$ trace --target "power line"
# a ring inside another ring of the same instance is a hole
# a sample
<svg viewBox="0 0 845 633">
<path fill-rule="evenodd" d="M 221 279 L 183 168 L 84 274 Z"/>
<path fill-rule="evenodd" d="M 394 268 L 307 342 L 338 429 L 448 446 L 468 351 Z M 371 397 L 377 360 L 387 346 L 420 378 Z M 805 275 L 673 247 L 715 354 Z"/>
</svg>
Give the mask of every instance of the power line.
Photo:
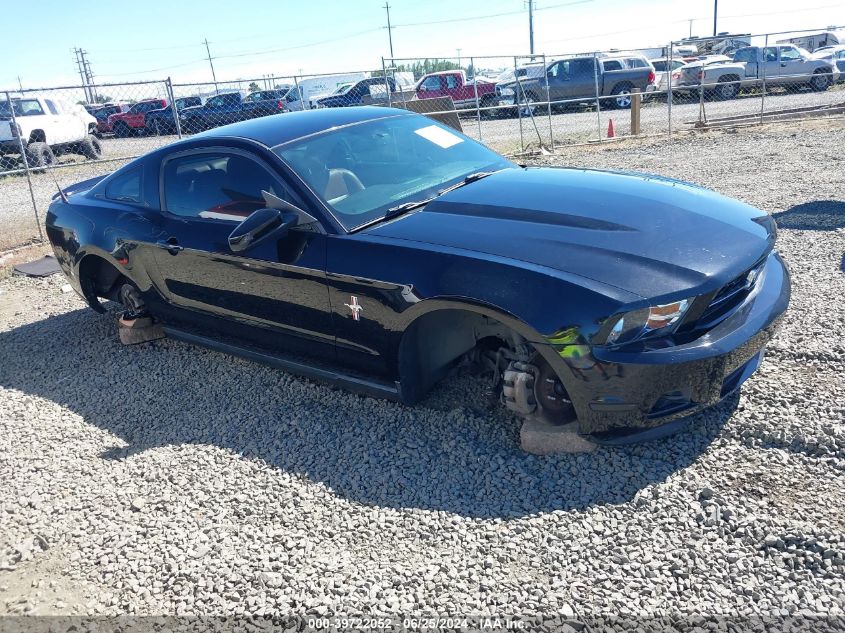
<svg viewBox="0 0 845 633">
<path fill-rule="evenodd" d="M 116 77 L 147 74 L 189 66 L 201 63 L 209 63 L 213 67 L 212 60 L 216 60 L 246 57 L 253 57 L 317 46 L 353 38 L 363 35 L 380 31 L 383 27 L 353 33 L 342 37 L 337 37 L 319 41 L 289 47 L 266 50 L 243 51 L 238 53 L 222 55 L 210 55 L 210 51 L 207 49 L 207 57 L 196 59 L 187 62 L 149 69 L 136 71 L 107 74 L 105 76 L 112 77 Z M 205 45 L 206 39 L 200 45 Z M 214 42 L 207 41 L 209 45 Z"/>
<path fill-rule="evenodd" d="M 138 75 L 151 73 L 194 65 L 200 63 L 205 63 L 208 61 L 205 57 L 188 62 L 151 69 L 137 71 L 116 73 L 112 74 L 101 74 L 101 77 L 117 77 Z"/>
<path fill-rule="evenodd" d="M 252 56 L 264 55 L 312 47 L 358 37 L 362 35 L 380 31 L 384 27 L 379 28 L 373 28 L 351 34 L 341 37 L 335 37 L 315 42 L 294 46 L 265 50 L 247 51 L 234 54 L 220 55 L 215 56 L 213 59 L 222 59 Z"/>
<path fill-rule="evenodd" d="M 507 16 L 520 15 L 524 13 L 524 9 L 522 10 L 502 12 L 493 14 L 471 16 L 456 18 L 452 18 L 437 20 L 408 23 L 394 25 L 393 28 L 433 25 L 490 19 Z M 576 0 L 574 1 L 555 4 L 547 7 L 535 7 L 533 11 L 549 10 L 581 4 L 591 3 L 595 0 Z"/>
</svg>

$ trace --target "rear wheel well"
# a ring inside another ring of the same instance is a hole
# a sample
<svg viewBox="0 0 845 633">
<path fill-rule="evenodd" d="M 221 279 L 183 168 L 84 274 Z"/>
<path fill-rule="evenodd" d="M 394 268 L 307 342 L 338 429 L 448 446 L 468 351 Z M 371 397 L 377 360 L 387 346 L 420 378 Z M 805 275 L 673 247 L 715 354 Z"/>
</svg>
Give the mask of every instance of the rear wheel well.
<svg viewBox="0 0 845 633">
<path fill-rule="evenodd" d="M 482 340 L 498 340 L 504 346 L 514 349 L 527 345 L 525 338 L 496 319 L 470 310 L 449 308 L 430 312 L 416 319 L 404 333 L 399 350 L 399 371 L 404 399 L 410 402 L 418 401 L 468 352 Z"/>
<path fill-rule="evenodd" d="M 42 130 L 38 129 L 32 131 L 29 138 L 29 143 L 38 142 L 46 142 L 46 133 Z"/>
<path fill-rule="evenodd" d="M 84 297 L 92 308 L 99 312 L 105 311 L 98 298 L 102 298 L 117 301 L 119 300 L 118 293 L 123 283 L 132 283 L 115 266 L 100 256 L 94 255 L 86 255 L 80 263 L 78 272 L 80 284 Z"/>
</svg>

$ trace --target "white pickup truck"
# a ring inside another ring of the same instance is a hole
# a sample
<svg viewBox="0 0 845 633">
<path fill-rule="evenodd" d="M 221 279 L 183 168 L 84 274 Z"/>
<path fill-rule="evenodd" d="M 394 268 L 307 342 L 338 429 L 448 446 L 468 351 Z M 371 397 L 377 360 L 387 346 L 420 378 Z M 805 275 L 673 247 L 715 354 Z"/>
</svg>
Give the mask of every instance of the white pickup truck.
<svg viewBox="0 0 845 633">
<path fill-rule="evenodd" d="M 802 86 L 821 92 L 826 90 L 839 79 L 839 71 L 833 63 L 820 59 L 814 59 L 805 51 L 793 45 L 778 45 L 763 48 L 754 46 L 740 48 L 734 54 L 732 60 L 722 61 L 717 57 L 687 64 L 673 74 L 673 87 L 676 91 L 697 94 L 699 86 L 704 85 L 705 96 L 723 100 L 735 98 L 743 88 L 759 88 L 765 80 L 767 86 L 784 86 L 791 88 Z"/>
<path fill-rule="evenodd" d="M 96 127 L 96 120 L 81 105 L 73 104 L 50 98 L 34 97 L 22 97 L 0 102 L 0 155 L 20 154 L 20 139 L 22 140 L 27 164 L 31 167 L 45 167 L 54 164 L 56 155 L 67 154 L 80 154 L 89 159 L 96 160 L 102 155 L 99 140 L 92 134 Z"/>
</svg>

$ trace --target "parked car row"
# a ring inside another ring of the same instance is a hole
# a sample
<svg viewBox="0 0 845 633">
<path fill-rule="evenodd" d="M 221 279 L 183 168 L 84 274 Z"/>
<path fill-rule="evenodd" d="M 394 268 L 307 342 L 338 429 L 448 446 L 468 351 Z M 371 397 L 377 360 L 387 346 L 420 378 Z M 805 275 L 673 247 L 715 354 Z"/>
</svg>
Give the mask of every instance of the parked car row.
<svg viewBox="0 0 845 633">
<path fill-rule="evenodd" d="M 478 110 L 482 116 L 533 115 L 550 106 L 555 110 L 599 99 L 602 109 L 630 108 L 635 88 L 649 98 L 672 91 L 673 95 L 698 98 L 703 86 L 705 98 L 723 100 L 736 98 L 742 90 L 760 87 L 765 80 L 767 86 L 805 87 L 820 92 L 845 78 L 845 45 L 824 46 L 811 54 L 793 43 L 780 43 L 772 47 L 743 46 L 731 56 L 717 55 L 667 57 L 667 50 L 658 51 L 665 56 L 651 60 L 639 52 L 573 56 L 523 64 L 492 79 L 468 76 L 463 69 L 425 73 L 407 93 L 393 77 L 365 77 L 358 73 L 304 79 L 295 85 L 244 93 L 238 91 L 222 92 L 204 100 L 200 96 L 180 97 L 172 103 L 160 98 L 147 99 L 131 104 L 118 102 L 102 104 L 88 113 L 80 106 L 75 110 L 88 118 L 86 133 L 74 133 L 73 143 L 81 143 L 89 133 L 96 137 L 175 134 L 179 129 L 189 135 L 231 123 L 301 109 L 347 107 L 410 98 L 422 100 L 449 96 L 459 113 Z M 26 108 L 40 109 L 42 119 L 59 107 L 49 100 L 15 100 L 23 108 L 21 118 L 33 116 Z M 36 145 L 29 157 L 36 166 L 52 161 L 43 145 Z M 99 146 L 85 140 L 84 155 L 99 153 Z M 44 134 L 36 130 L 26 142 L 43 143 Z M 8 152 L 17 143 L 14 138 L 0 139 Z M 65 150 L 73 144 L 61 140 L 55 147 Z"/>
<path fill-rule="evenodd" d="M 629 108 L 632 100 L 631 94 L 635 88 L 644 93 L 655 90 L 656 73 L 654 67 L 643 55 L 607 55 L 599 57 L 588 55 L 553 59 L 542 62 L 529 62 L 501 73 L 496 79 L 476 78 L 469 80 L 463 70 L 440 71 L 423 76 L 416 84 L 415 96 L 418 100 L 450 96 L 458 112 L 478 109 L 481 115 L 486 117 L 518 114 L 529 117 L 545 107 L 548 102 L 556 110 L 575 104 L 595 101 L 597 89 L 602 98 L 602 108 Z"/>
</svg>

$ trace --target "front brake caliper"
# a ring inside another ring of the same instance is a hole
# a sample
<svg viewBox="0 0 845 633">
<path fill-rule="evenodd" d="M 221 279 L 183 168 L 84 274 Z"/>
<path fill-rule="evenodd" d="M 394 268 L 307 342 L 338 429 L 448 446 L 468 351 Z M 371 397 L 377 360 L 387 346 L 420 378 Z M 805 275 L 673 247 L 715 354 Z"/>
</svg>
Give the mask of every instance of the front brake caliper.
<svg viewBox="0 0 845 633">
<path fill-rule="evenodd" d="M 527 416 L 533 413 L 537 408 L 537 403 L 534 393 L 535 383 L 539 372 L 536 366 L 517 361 L 511 361 L 503 377 L 503 384 L 502 399 L 504 404 L 508 409 L 521 416 Z"/>
</svg>

